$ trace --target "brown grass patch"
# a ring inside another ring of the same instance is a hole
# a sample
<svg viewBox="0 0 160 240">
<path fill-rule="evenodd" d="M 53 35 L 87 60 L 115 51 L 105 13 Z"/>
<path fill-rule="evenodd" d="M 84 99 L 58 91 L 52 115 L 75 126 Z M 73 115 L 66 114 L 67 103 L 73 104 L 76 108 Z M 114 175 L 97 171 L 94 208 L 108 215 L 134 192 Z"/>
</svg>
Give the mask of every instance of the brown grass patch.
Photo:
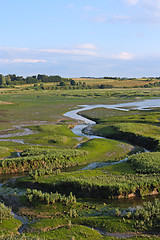
<svg viewBox="0 0 160 240">
<path fill-rule="evenodd" d="M 0 104 L 14 104 L 10 102 L 6 102 L 0 101 Z"/>
</svg>

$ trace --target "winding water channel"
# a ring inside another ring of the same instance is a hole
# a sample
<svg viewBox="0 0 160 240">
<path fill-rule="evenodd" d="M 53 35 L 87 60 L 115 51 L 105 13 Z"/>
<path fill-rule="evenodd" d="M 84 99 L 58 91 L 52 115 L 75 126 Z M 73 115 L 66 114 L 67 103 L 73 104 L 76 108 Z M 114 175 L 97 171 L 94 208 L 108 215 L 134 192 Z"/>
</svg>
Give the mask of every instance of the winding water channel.
<svg viewBox="0 0 160 240">
<path fill-rule="evenodd" d="M 73 133 L 79 136 L 83 137 L 87 137 L 91 139 L 98 138 L 103 138 L 104 140 L 104 137 L 97 136 L 95 135 L 87 134 L 83 133 L 83 131 L 86 127 L 90 128 L 91 126 L 96 124 L 96 122 L 86 118 L 78 114 L 80 111 L 84 111 L 93 109 L 98 108 L 104 108 L 118 110 L 122 111 L 139 110 L 151 110 L 152 108 L 156 108 L 160 107 L 160 99 L 150 99 L 141 101 L 125 103 L 110 105 L 106 105 L 102 104 L 96 105 L 79 105 L 80 108 L 70 111 L 63 115 L 76 120 L 82 121 L 84 122 L 83 124 L 79 124 L 75 126 L 72 130 Z M 124 162 L 128 160 L 128 158 L 124 158 L 126 159 L 115 162 L 110 163 L 96 162 L 90 164 L 86 167 L 80 170 L 84 170 L 93 169 L 99 167 L 101 167 L 118 164 Z M 144 151 L 147 151 L 145 148 Z"/>
<path fill-rule="evenodd" d="M 110 105 L 98 104 L 100 105 L 80 105 L 74 110 L 72 110 L 64 114 L 64 116 L 80 121 L 81 123 L 75 126 L 72 130 L 72 132 L 78 136 L 90 138 L 90 139 L 97 138 L 103 138 L 95 135 L 90 135 L 82 133 L 82 130 L 87 127 L 91 126 L 96 123 L 93 121 L 77 114 L 81 111 L 90 110 L 96 108 L 101 108 L 114 109 L 122 111 L 127 111 L 135 109 L 140 110 L 149 110 L 153 108 L 157 108 L 160 107 L 160 100 L 159 98 L 157 99 L 152 99 L 134 102 L 125 103 Z M 18 136 L 22 136 L 29 135 L 33 133 L 30 129 L 25 127 L 25 128 L 18 127 L 13 129 L 9 129 L 3 132 L 0 136 L 0 141 L 11 141 L 18 142 L 24 144 L 25 144 L 23 140 L 21 139 L 8 139 L 11 137 Z M 5 196 L 9 195 L 16 194 L 18 195 L 23 193 L 24 191 L 20 189 L 10 188 L 6 187 L 5 184 L 6 179 L 2 176 L 1 175 L 0 182 L 0 195 L 1 199 L 5 198 Z M 124 159 L 118 162 L 106 163 L 97 162 L 89 164 L 88 166 L 82 169 L 83 170 L 89 169 L 93 169 L 97 167 L 102 167 L 107 165 L 111 165 L 124 162 L 125 161 L 127 161 L 127 158 Z M 22 232 L 29 222 L 28 218 L 24 218 L 13 213 L 15 218 L 20 220 L 23 224 L 19 230 L 20 234 Z M 7 133 L 13 130 L 14 130 L 18 131 L 15 133 Z M 13 176 L 8 176 L 7 180 L 13 178 Z"/>
</svg>

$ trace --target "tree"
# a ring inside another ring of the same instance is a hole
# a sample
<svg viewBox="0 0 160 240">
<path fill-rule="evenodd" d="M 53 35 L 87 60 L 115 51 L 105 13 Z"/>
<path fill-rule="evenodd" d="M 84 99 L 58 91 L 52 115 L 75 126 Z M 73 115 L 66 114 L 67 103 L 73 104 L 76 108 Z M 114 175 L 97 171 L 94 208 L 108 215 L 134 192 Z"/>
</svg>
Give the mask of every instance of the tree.
<svg viewBox="0 0 160 240">
<path fill-rule="evenodd" d="M 61 80 L 62 80 L 60 76 L 56 75 L 54 76 L 49 76 L 48 78 L 48 82 L 61 82 Z"/>
<path fill-rule="evenodd" d="M 42 82 L 48 82 L 48 76 L 46 75 L 38 74 L 37 79 Z"/>
<path fill-rule="evenodd" d="M 66 85 L 62 80 L 59 85 L 60 86 L 66 86 Z"/>
<path fill-rule="evenodd" d="M 75 80 L 71 79 L 70 82 L 71 85 L 73 86 L 77 85 L 76 84 Z"/>
<path fill-rule="evenodd" d="M 8 85 L 12 84 L 11 83 L 11 79 L 9 75 L 8 75 L 6 76 L 5 77 L 7 86 Z"/>
<path fill-rule="evenodd" d="M 0 85 L 5 85 L 6 84 L 6 80 L 4 76 L 1 74 L 0 75 Z"/>
</svg>

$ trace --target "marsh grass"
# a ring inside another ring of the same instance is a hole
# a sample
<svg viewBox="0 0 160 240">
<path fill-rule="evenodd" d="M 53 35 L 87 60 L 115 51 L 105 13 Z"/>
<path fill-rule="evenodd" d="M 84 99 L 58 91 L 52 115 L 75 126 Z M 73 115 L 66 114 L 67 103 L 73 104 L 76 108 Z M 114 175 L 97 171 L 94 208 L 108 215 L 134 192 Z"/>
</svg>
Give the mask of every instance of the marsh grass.
<svg viewBox="0 0 160 240">
<path fill-rule="evenodd" d="M 116 175 L 123 174 L 135 174 L 135 170 L 132 168 L 128 162 L 124 162 L 119 164 L 107 166 L 100 169 L 108 173 Z"/>
<path fill-rule="evenodd" d="M 101 161 L 107 162 L 110 161 L 117 161 L 124 158 L 127 154 L 131 151 L 132 147 L 131 145 L 113 140 L 107 139 L 94 139 L 87 141 L 82 144 L 80 149 L 88 151 L 89 153 L 87 159 L 88 157 L 89 162 L 94 161 L 92 162 Z"/>
<path fill-rule="evenodd" d="M 128 197 L 128 195 L 132 193 L 137 194 L 143 196 L 147 195 L 151 192 L 156 189 L 159 191 L 160 187 L 160 180 L 159 175 L 145 174 L 147 175 L 139 174 L 119 174 L 115 175 L 110 173 L 104 172 L 104 170 L 96 169 L 98 170 L 90 170 L 80 171 L 69 173 L 62 173 L 57 176 L 50 176 L 46 178 L 42 177 L 39 177 L 36 182 L 39 187 L 47 189 L 49 191 L 59 191 L 65 193 L 68 191 L 72 191 L 76 196 L 98 198 L 107 199 L 109 198 Z M 29 185 L 32 180 L 28 178 L 24 178 L 20 180 L 19 179 L 18 184 L 23 185 Z"/>
<path fill-rule="evenodd" d="M 14 104 L 0 104 L 1 117 L 1 121 L 0 130 L 10 128 L 14 125 L 26 125 L 32 124 L 39 121 L 46 121 L 47 123 L 51 123 L 55 122 L 60 119 L 67 119 L 63 117 L 63 113 L 76 106 L 82 104 L 96 104 L 100 103 L 109 104 L 113 104 L 120 100 L 121 102 L 125 101 L 129 99 L 133 100 L 136 97 L 140 98 L 151 97 L 159 97 L 159 90 L 155 88 L 156 89 L 129 89 L 115 90 L 101 89 L 93 90 L 95 89 L 79 90 L 65 90 L 43 91 L 34 91 L 36 90 L 23 91 L 16 89 L 11 91 L 2 89 L 1 88 L 0 101 L 5 102 L 10 102 Z"/>
<path fill-rule="evenodd" d="M 10 154 L 10 149 L 6 147 L 0 146 L 0 158 L 2 158 Z"/>
<path fill-rule="evenodd" d="M 77 139 L 75 134 L 73 134 L 69 127 L 65 124 L 58 124 L 54 125 L 46 125 L 34 126 L 28 127 L 32 130 L 36 132 L 35 133 L 29 136 L 24 136 L 23 138 L 25 141 L 26 142 L 30 144 L 36 144 L 54 146 L 55 144 L 56 148 L 58 145 L 59 147 L 63 146 L 68 147 L 68 148 L 73 147 L 78 144 L 79 141 Z"/>
<path fill-rule="evenodd" d="M 19 227 L 20 227 L 22 223 L 20 221 L 13 218 L 9 219 L 4 219 L 0 224 L 0 236 L 2 235 L 4 236 L 17 234 L 17 231 Z"/>
<path fill-rule="evenodd" d="M 128 160 L 131 167 L 135 169 L 136 172 L 141 173 L 160 173 L 160 152 L 147 152 L 145 153 L 141 153 L 131 156 L 130 156 Z"/>
<path fill-rule="evenodd" d="M 106 137 L 118 139 L 125 139 L 134 143 L 135 144 L 141 145 L 145 147 L 153 149 L 155 148 L 159 149 L 159 135 L 160 137 L 159 121 L 160 115 L 158 107 L 157 109 L 150 111 L 133 111 L 125 112 L 119 111 L 119 113 L 116 111 L 109 111 L 105 109 L 102 111 L 98 109 L 91 110 L 81 113 L 82 115 L 92 119 L 96 119 L 97 122 L 100 123 L 92 127 L 93 134 L 95 134 Z M 98 119 L 98 113 L 100 114 Z"/>
<path fill-rule="evenodd" d="M 24 136 L 23 139 L 30 144 L 42 144 L 38 148 L 40 153 L 51 150 L 53 146 L 60 152 L 61 150 L 68 151 L 76 146 L 79 142 L 67 126 L 75 123 L 73 120 L 63 117 L 64 113 L 82 104 L 113 104 L 141 99 L 156 97 L 160 97 L 160 93 L 158 88 L 146 89 L 102 89 L 70 90 L 36 91 L 32 89 L 26 90 L 22 88 L 11 90 L 0 90 L 0 101 L 9 102 L 14 104 L 0 104 L 0 110 L 1 118 L 0 130 L 10 128 L 14 125 L 29 125 L 36 132 L 31 136 Z M 111 207 L 101 204 L 86 204 L 82 201 L 72 205 L 65 205 L 57 202 L 53 205 L 35 204 L 35 206 L 28 206 L 23 197 L 24 208 L 19 209 L 19 214 L 34 218 L 39 218 L 38 222 L 31 225 L 30 229 L 34 233 L 27 233 L 22 236 L 15 235 L 20 224 L 16 219 L 11 228 L 11 222 L 5 222 L 5 224 L 0 226 L 3 233 L 8 234 L 7 239 L 73 239 L 106 239 L 111 240 L 116 238 L 109 236 L 104 236 L 91 227 L 98 228 L 111 232 L 120 232 L 133 231 L 132 224 L 132 220 L 124 220 L 117 217 L 106 216 Z M 35 180 L 29 177 L 16 179 L 18 183 L 26 187 L 27 185 L 49 191 L 68 192 L 72 191 L 78 196 L 105 199 L 109 199 L 112 206 L 113 198 L 122 197 L 126 197 L 131 193 L 138 193 L 143 196 L 149 194 L 155 189 L 160 190 L 160 178 L 159 174 L 138 174 L 128 162 L 93 170 L 69 172 L 68 173 L 62 172 L 57 175 L 43 176 L 39 177 Z M 124 112 L 115 110 L 97 109 L 84 113 L 101 124 L 95 129 L 96 133 L 112 135 L 113 136 L 117 130 L 137 134 L 146 137 L 151 137 L 159 142 L 159 118 L 160 120 L 159 108 L 151 111 L 136 111 Z M 96 161 L 114 161 L 122 158 L 129 153 L 131 146 L 122 142 L 115 141 L 107 139 L 94 139 L 87 142 L 83 143 L 79 151 L 88 151 L 88 156 L 77 158 L 79 164 Z M 2 157 L 18 150 L 23 150 L 27 147 L 21 144 L 9 142 L 0 142 Z M 129 239 L 149 240 L 160 238 L 155 236 L 136 236 Z M 70 208 L 76 209 L 77 217 L 71 217 Z M 62 124 L 50 125 L 60 121 Z M 82 224 L 88 225 L 89 227 L 80 225 Z M 117 129 L 113 128 L 116 124 Z M 119 205 L 116 201 L 115 206 Z M 13 232 L 15 236 L 11 236 Z"/>
</svg>

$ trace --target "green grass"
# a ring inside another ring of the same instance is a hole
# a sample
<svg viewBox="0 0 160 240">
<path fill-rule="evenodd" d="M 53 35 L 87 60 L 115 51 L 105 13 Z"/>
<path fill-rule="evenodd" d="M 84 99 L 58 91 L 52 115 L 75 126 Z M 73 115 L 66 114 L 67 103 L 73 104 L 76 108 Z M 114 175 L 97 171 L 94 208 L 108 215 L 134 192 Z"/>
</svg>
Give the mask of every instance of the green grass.
<svg viewBox="0 0 160 240">
<path fill-rule="evenodd" d="M 92 139 L 82 144 L 81 148 L 79 149 L 88 151 L 88 157 L 86 157 L 90 160 L 87 162 L 93 162 L 98 161 L 102 162 L 103 160 L 104 162 L 111 161 L 115 161 L 119 160 L 123 158 L 131 151 L 132 147 L 131 145 L 113 140 L 107 139 Z"/>
<path fill-rule="evenodd" d="M 159 121 L 160 115 L 158 108 L 151 111 L 132 111 L 126 112 L 113 110 L 103 109 L 96 109 L 85 111 L 81 113 L 82 115 L 92 119 L 96 120 L 98 124 L 92 127 L 91 133 L 110 138 L 120 139 L 123 140 L 127 140 L 133 143 L 133 144 L 137 144 L 143 146 L 152 150 L 155 149 L 159 150 L 160 146 L 159 147 L 160 134 Z"/>
<path fill-rule="evenodd" d="M 75 224 L 88 226 L 92 228 L 92 227 L 96 229 L 103 230 L 107 232 L 119 232 L 123 233 L 124 232 L 135 231 L 135 229 L 133 227 L 133 221 L 131 220 L 127 220 L 125 221 L 119 218 L 120 219 L 118 219 L 114 217 L 89 217 L 85 218 L 75 218 L 71 219 L 71 221 L 75 226 Z M 60 226 L 64 226 L 68 225 L 68 223 L 69 219 L 63 218 L 59 218 L 55 219 L 42 219 L 35 223 L 30 225 L 28 230 L 33 232 L 36 231 L 50 231 L 50 230 L 58 228 Z"/>
<path fill-rule="evenodd" d="M 137 89 L 109 90 L 95 90 L 91 89 L 85 90 L 74 90 L 41 91 L 37 91 L 32 90 L 28 91 L 14 90 L 10 91 L 5 89 L 0 96 L 0 101 L 9 102 L 14 104 L 0 104 L 1 124 L 0 129 L 5 129 L 9 128 L 13 125 L 17 125 L 22 124 L 28 125 L 36 121 L 46 121 L 47 123 L 51 123 L 56 121 L 60 119 L 65 119 L 62 114 L 69 111 L 69 109 L 81 104 L 96 104 L 100 103 L 111 104 L 115 103 L 120 100 L 121 102 L 138 97 L 144 98 L 147 97 L 159 97 L 159 89 Z"/>
<path fill-rule="evenodd" d="M 64 124 L 58 124 L 54 125 L 46 125 L 34 126 L 28 127 L 36 133 L 33 134 L 28 136 L 24 136 L 23 138 L 25 141 L 26 142 L 30 144 L 36 144 L 53 146 L 66 147 L 73 147 L 79 143 L 78 139 L 77 141 L 77 136 L 74 134 L 72 132 L 68 126 Z M 15 139 L 18 137 L 14 138 Z"/>
<path fill-rule="evenodd" d="M 155 150 L 160 148 L 159 143 L 160 145 L 159 140 L 160 128 L 157 126 L 149 125 L 149 124 L 129 123 L 116 123 L 112 125 L 111 125 L 107 123 L 106 124 L 102 123 L 104 124 L 99 124 L 95 126 L 93 126 L 92 131 L 92 133 L 98 135 L 110 138 L 113 138 L 122 140 L 126 140 L 136 145 L 138 145 L 146 148 L 152 150 L 156 149 Z"/>
<path fill-rule="evenodd" d="M 47 239 L 59 240 L 62 239 L 67 240 L 74 239 L 78 240 L 87 239 L 93 239 L 98 240 L 103 239 L 103 236 L 97 231 L 85 226 L 77 225 L 73 225 L 69 228 L 68 226 L 58 228 L 58 229 L 51 231 L 39 233 L 41 234 L 38 236 Z"/>
<path fill-rule="evenodd" d="M 103 236 L 99 234 L 96 233 L 98 232 L 92 229 L 89 229 L 84 226 L 72 226 L 72 230 L 70 235 L 70 229 L 64 228 L 63 228 L 49 232 L 49 233 L 35 234 L 35 233 L 26 234 L 10 236 L 7 237 L 7 240 L 36 240 L 53 239 L 57 240 L 64 239 L 74 240 L 75 239 L 81 240 L 85 239 L 89 240 L 93 239 L 98 240 L 104 239 L 102 240 L 116 240 L 119 238 L 115 237 L 107 236 Z M 160 237 L 155 235 L 149 235 L 143 234 L 140 236 L 136 235 L 138 236 L 127 238 L 129 237 L 121 239 L 128 240 L 126 239 L 133 240 L 160 240 Z M 67 235 L 65 239 L 64 237 L 66 232 Z M 0 237 L 0 239 L 2 239 L 4 240 L 4 237 Z M 80 238 L 79 239 L 78 234 L 80 234 Z M 75 237 L 76 235 L 76 239 Z"/>
<path fill-rule="evenodd" d="M 100 229 L 105 231 L 108 232 L 114 233 L 117 232 L 121 233 L 135 231 L 134 227 L 133 226 L 133 221 L 131 220 L 125 220 L 118 218 L 113 217 L 109 217 L 97 216 L 99 217 L 95 217 L 79 218 L 73 219 L 73 222 L 76 223 L 81 224 L 92 227 L 96 229 Z"/>
<path fill-rule="evenodd" d="M 120 131 L 127 132 L 131 132 L 135 134 L 140 135 L 147 137 L 152 137 L 156 139 L 160 140 L 160 130 L 159 126 L 156 126 L 148 124 L 132 123 L 121 123 L 119 124 L 115 124 L 115 125 Z"/>
<path fill-rule="evenodd" d="M 0 146 L 0 158 L 2 158 L 10 154 L 10 149 L 9 148 Z"/>
<path fill-rule="evenodd" d="M 107 166 L 102 168 L 102 170 L 103 170 L 108 173 L 116 175 L 123 174 L 135 174 L 135 170 L 132 168 L 128 162 L 124 162 L 119 164 Z"/>
<path fill-rule="evenodd" d="M 35 170 L 39 168 L 43 168 L 48 165 L 53 169 L 60 168 L 64 168 L 98 161 L 99 162 L 117 161 L 124 158 L 131 151 L 132 147 L 131 145 L 113 140 L 107 139 L 94 139 L 84 142 L 81 147 L 76 150 L 70 149 L 75 147 L 80 140 L 72 132 L 68 126 L 63 124 L 58 124 L 54 125 L 47 125 L 35 126 L 29 127 L 37 133 L 27 136 L 22 137 L 28 143 L 34 143 L 43 145 L 40 147 L 29 147 L 28 149 L 24 149 L 24 152 L 21 153 L 21 157 L 16 158 L 6 159 L 1 162 L 1 172 L 21 172 L 26 171 Z M 55 150 L 50 146 L 56 146 Z M 45 149 L 41 147 L 45 145 Z M 49 147 L 47 150 L 47 145 Z M 24 153 L 27 152 L 27 155 Z"/>
<path fill-rule="evenodd" d="M 20 221 L 13 218 L 9 219 L 3 220 L 2 221 L 0 224 L 0 235 L 7 235 L 16 234 L 18 229 L 22 224 Z"/>
</svg>

